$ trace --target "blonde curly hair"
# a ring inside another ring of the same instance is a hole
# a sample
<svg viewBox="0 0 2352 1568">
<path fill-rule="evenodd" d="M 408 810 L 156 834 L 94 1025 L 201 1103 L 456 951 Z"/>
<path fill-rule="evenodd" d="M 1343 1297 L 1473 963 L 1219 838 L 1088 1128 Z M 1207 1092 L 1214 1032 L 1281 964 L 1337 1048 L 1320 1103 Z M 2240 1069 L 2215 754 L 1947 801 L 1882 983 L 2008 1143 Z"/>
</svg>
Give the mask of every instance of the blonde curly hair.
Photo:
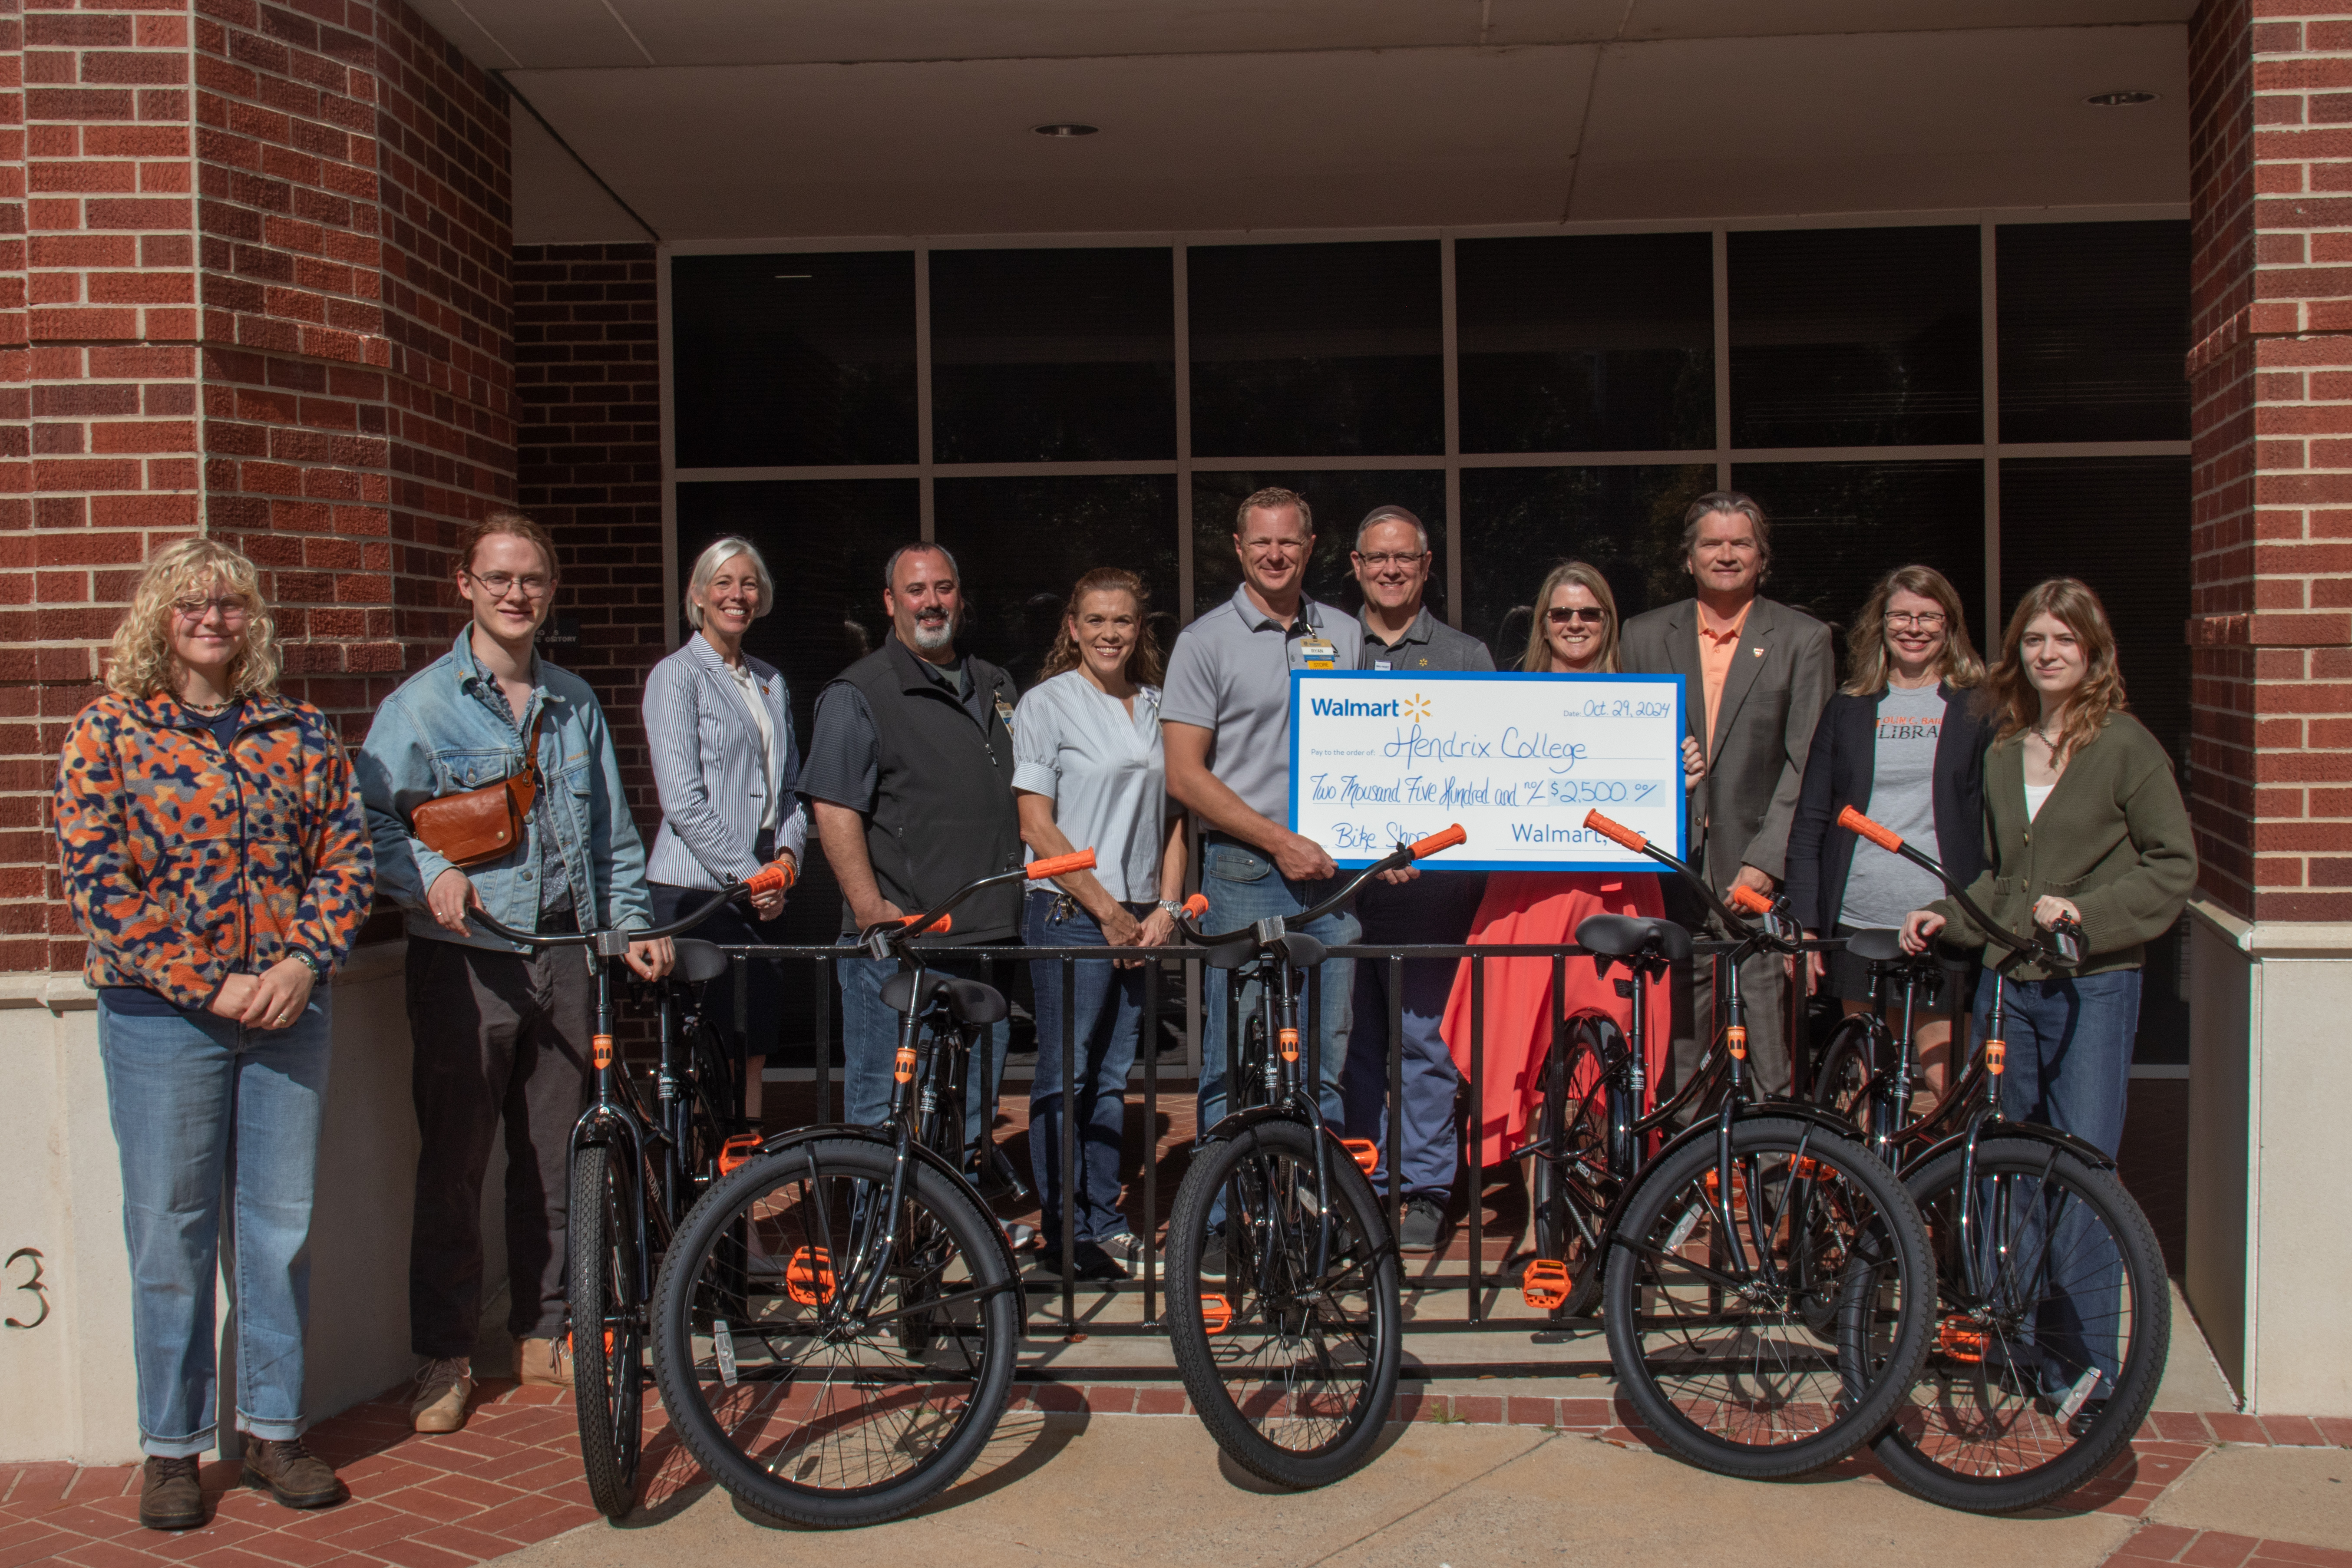
<svg viewBox="0 0 2352 1568">
<path fill-rule="evenodd" d="M 129 608 L 114 634 L 105 681 L 111 690 L 139 700 L 174 689 L 170 629 L 174 600 L 224 587 L 249 607 L 243 649 L 230 667 L 229 685 L 234 696 L 245 697 L 274 693 L 282 663 L 254 563 L 236 551 L 210 539 L 192 538 L 176 542 L 156 555 L 141 576 Z"/>
</svg>

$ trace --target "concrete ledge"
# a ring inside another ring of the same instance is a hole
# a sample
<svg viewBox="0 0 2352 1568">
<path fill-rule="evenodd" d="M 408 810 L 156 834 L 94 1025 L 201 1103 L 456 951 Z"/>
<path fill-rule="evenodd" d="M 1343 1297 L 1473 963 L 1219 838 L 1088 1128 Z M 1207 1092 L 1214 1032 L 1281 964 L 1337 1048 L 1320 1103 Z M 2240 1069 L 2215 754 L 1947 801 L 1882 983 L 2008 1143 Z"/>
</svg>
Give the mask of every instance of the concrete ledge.
<svg viewBox="0 0 2352 1568">
<path fill-rule="evenodd" d="M 2228 944 L 2252 957 L 2352 957 L 2352 922 L 2252 921 L 2208 900 L 2192 900 L 2187 907 L 2189 912 Z"/>
</svg>

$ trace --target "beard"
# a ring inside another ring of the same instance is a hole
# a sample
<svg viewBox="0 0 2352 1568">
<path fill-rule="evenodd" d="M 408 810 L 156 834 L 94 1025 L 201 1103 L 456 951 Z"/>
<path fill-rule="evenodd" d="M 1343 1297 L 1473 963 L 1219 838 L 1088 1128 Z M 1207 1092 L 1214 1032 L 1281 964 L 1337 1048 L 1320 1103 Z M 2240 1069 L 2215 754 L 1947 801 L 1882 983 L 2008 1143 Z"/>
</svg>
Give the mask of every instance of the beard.
<svg viewBox="0 0 2352 1568">
<path fill-rule="evenodd" d="M 955 633 L 954 617 L 944 617 L 935 623 L 917 618 L 911 628 L 912 640 L 917 647 L 927 651 L 935 651 L 951 645 Z"/>
</svg>

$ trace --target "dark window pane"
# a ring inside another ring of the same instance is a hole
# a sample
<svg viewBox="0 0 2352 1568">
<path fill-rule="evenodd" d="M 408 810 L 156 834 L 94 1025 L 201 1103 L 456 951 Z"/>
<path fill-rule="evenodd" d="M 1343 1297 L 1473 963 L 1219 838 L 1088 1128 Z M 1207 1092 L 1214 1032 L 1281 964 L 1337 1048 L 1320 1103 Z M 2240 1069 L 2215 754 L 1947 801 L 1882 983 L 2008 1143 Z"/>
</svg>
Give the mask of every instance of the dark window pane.
<svg viewBox="0 0 2352 1568">
<path fill-rule="evenodd" d="M 1416 513 L 1429 531 L 1436 563 L 1424 600 L 1433 616 L 1445 619 L 1444 568 L 1446 523 L 1444 472 L 1433 470 L 1344 470 L 1195 474 L 1193 481 L 1193 563 L 1195 616 L 1228 599 L 1241 584 L 1242 576 L 1233 541 L 1238 506 L 1261 487 L 1280 486 L 1303 495 L 1313 513 L 1318 542 L 1306 580 L 1310 595 L 1354 613 L 1362 604 L 1348 560 L 1360 520 L 1379 505 L 1402 505 Z"/>
<path fill-rule="evenodd" d="M 748 651 L 777 666 L 787 680 L 795 732 L 805 751 L 817 694 L 842 669 L 879 645 L 889 626 L 881 608 L 884 564 L 893 549 L 919 536 L 919 502 L 916 480 L 688 483 L 677 486 L 680 587 L 703 547 L 720 534 L 740 534 L 753 541 L 780 583 L 782 606 L 754 622 L 744 644 Z M 812 854 L 783 916 L 784 942 L 829 944 L 836 932 L 841 905 L 838 889 L 821 854 Z M 795 998 L 806 990 L 806 966 L 786 966 L 787 980 Z M 804 1031 L 808 1008 L 795 1000 L 786 1014 L 790 1030 Z"/>
<path fill-rule="evenodd" d="M 1162 653 L 1171 645 L 1178 623 L 1177 531 L 1174 476 L 940 479 L 936 490 L 936 538 L 957 554 L 966 599 L 965 623 L 958 646 L 1005 668 L 1023 690 L 1037 681 L 1038 670 L 1054 642 L 1071 588 L 1082 574 L 1099 566 L 1123 568 L 1142 576 L 1152 601 L 1148 610 Z"/>
<path fill-rule="evenodd" d="M 1900 565 L 1921 563 L 1943 573 L 1972 614 L 1984 603 L 1984 522 L 1983 467 L 1980 461 L 1947 462 L 1754 464 L 1735 467 L 1734 486 L 1756 497 L 1772 523 L 1772 563 L 1762 592 L 1804 611 L 1837 628 L 1842 676 L 1845 629 L 1881 575 Z"/>
<path fill-rule="evenodd" d="M 2190 612 L 2189 539 L 2191 507 L 2189 458 L 2005 459 L 2001 465 L 2001 580 L 2004 612 L 2036 584 L 2054 575 L 2075 576 L 2099 595 L 2112 625 L 2131 710 L 2179 763 L 2185 763 L 2189 744 L 2190 655 L 2181 630 Z M 2189 1023 L 2183 970 L 2185 940 L 2179 925 L 2169 935 L 2149 943 L 2135 1061 L 2180 1064 L 2189 1061 Z"/>
<path fill-rule="evenodd" d="M 2187 439 L 2189 434 L 2189 395 L 2182 366 L 2189 345 L 2190 226 L 2185 221 L 2003 226 L 1997 235 L 2000 439 L 2007 442 Z"/>
<path fill-rule="evenodd" d="M 1689 580 L 1680 564 L 1678 549 L 1684 514 L 1690 502 L 1715 487 L 1712 463 L 1704 466 L 1549 468 L 1466 468 L 1462 474 L 1465 630 L 1488 640 L 1498 668 L 1516 668 L 1526 651 L 1533 618 L 1533 599 L 1544 575 L 1559 561 L 1580 558 L 1600 568 L 1609 582 L 1622 618 L 1689 595 Z"/>
<path fill-rule="evenodd" d="M 1175 457 L 1172 253 L 1164 248 L 933 251 L 929 258 L 935 459 L 941 463 L 1170 459 Z"/>
<path fill-rule="evenodd" d="M 1979 228 L 1971 226 L 1735 232 L 1728 238 L 1733 446 L 1753 447 L 1979 443 L 1983 438 Z"/>
<path fill-rule="evenodd" d="M 1683 234 L 1499 238 L 1456 242 L 1455 270 L 1461 448 L 1466 452 L 1708 449 L 1714 445 L 1712 244 L 1706 233 Z"/>
<path fill-rule="evenodd" d="M 1199 456 L 1243 456 L 1437 454 L 1443 452 L 1443 342 L 1440 249 L 1435 240 L 1277 246 L 1192 247 L 1188 251 L 1192 451 Z"/>
<path fill-rule="evenodd" d="M 671 262 L 677 462 L 684 468 L 911 463 L 918 460 L 913 256 L 908 251 L 679 257 Z"/>
</svg>

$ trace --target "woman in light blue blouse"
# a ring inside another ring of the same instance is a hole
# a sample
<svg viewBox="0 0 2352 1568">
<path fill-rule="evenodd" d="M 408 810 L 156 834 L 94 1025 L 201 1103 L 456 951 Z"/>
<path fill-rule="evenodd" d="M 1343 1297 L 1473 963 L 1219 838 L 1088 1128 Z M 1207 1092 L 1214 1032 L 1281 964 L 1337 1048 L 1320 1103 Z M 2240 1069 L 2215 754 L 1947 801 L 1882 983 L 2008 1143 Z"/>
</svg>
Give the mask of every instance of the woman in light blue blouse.
<svg viewBox="0 0 2352 1568">
<path fill-rule="evenodd" d="M 1149 595 L 1134 573 L 1099 568 L 1078 580 L 1038 683 L 1021 700 L 1013 720 L 1014 784 L 1021 830 L 1032 859 L 1094 847 L 1097 866 L 1031 890 L 1024 907 L 1023 941 L 1029 946 L 1157 946 L 1171 942 L 1185 874 L 1185 837 L 1166 795 L 1159 710 L 1162 658 L 1145 620 Z M 1066 1006 L 1075 1040 L 1075 1093 L 1079 1144 L 1075 1200 L 1075 1261 L 1079 1278 L 1120 1279 L 1140 1249 L 1118 1205 L 1126 1081 L 1140 1039 L 1142 986 L 1141 965 L 1095 961 L 1076 963 L 1066 1000 L 1060 961 L 1032 962 L 1038 1046 L 1028 1134 L 1046 1243 L 1039 1268 L 1057 1274 L 1061 1268 L 1062 1037 Z"/>
</svg>

